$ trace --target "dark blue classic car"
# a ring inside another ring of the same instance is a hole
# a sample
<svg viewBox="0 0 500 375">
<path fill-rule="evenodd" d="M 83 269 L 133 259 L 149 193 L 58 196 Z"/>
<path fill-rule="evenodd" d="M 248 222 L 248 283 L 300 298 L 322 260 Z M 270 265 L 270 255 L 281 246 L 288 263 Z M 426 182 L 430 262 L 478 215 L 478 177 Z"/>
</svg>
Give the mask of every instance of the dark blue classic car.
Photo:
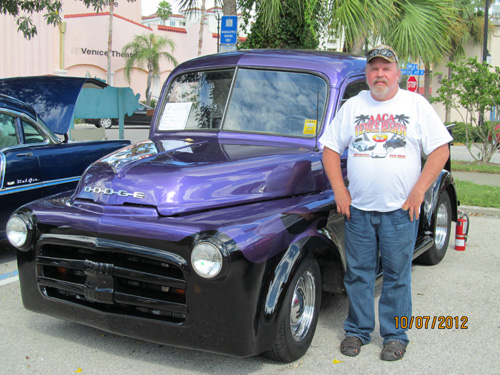
<svg viewBox="0 0 500 375">
<path fill-rule="evenodd" d="M 82 87 L 95 85 L 99 88 L 100 82 L 92 79 L 46 76 L 17 78 L 0 80 L 0 241 L 5 240 L 6 222 L 13 211 L 25 203 L 50 195 L 75 188 L 84 170 L 93 162 L 109 153 L 129 144 L 129 141 L 83 142 L 74 143 L 61 140 L 56 134 L 66 135 L 70 126 L 75 103 Z"/>
<path fill-rule="evenodd" d="M 18 249 L 19 274 L 24 305 L 28 309 L 144 340 L 242 357 L 263 353 L 273 359 L 286 362 L 296 360 L 307 351 L 313 338 L 319 313 L 321 291 L 342 292 L 345 261 L 343 245 L 343 217 L 336 212 L 332 191 L 322 165 L 322 150 L 318 137 L 346 99 L 365 89 L 365 59 L 350 55 L 321 52 L 256 50 L 205 56 L 181 64 L 170 74 L 153 117 L 149 140 L 132 145 L 97 161 L 84 173 L 76 190 L 29 204 L 16 211 L 9 221 L 9 239 Z M 424 263 L 436 264 L 444 257 L 448 245 L 451 221 L 457 219 L 457 199 L 448 164 L 427 194 L 422 208 L 419 234 L 414 256 Z"/>
</svg>

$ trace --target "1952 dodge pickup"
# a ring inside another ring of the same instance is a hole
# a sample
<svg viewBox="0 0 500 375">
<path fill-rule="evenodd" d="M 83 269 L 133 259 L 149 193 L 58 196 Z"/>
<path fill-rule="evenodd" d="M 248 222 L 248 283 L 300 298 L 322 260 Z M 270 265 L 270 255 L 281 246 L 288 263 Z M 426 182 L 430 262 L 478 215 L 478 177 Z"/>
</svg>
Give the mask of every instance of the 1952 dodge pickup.
<svg viewBox="0 0 500 375">
<path fill-rule="evenodd" d="M 336 213 L 333 194 L 322 165 L 322 147 L 317 140 L 345 100 L 366 88 L 364 75 L 365 59 L 350 55 L 320 52 L 255 50 L 205 56 L 180 64 L 168 77 L 152 121 L 149 140 L 133 144 L 95 162 L 83 175 L 75 192 L 61 194 L 23 206 L 12 215 L 8 224 L 9 239 L 17 248 L 19 272 L 23 301 L 27 309 L 148 341 L 242 357 L 263 353 L 274 360 L 289 362 L 298 359 L 309 349 L 317 323 L 322 291 L 342 292 L 345 262 L 343 246 L 343 217 Z M 448 245 L 451 223 L 457 219 L 457 197 L 448 164 L 425 196 L 414 257 L 427 264 L 436 264 L 444 257 Z M 376 150 L 365 149 L 367 158 Z M 398 152 L 398 147 L 383 152 Z"/>
</svg>

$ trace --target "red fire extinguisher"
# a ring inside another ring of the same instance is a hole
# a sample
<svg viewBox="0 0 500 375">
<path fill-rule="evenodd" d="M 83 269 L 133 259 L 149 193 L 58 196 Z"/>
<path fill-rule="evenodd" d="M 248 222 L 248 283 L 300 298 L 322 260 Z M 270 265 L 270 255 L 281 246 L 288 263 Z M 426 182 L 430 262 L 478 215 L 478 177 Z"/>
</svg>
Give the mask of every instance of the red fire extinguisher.
<svg viewBox="0 0 500 375">
<path fill-rule="evenodd" d="M 469 221 L 468 215 L 462 210 L 458 210 L 458 218 L 456 226 L 455 250 L 460 251 L 464 251 L 466 247 L 467 236 L 469 227 L 468 223 Z"/>
</svg>

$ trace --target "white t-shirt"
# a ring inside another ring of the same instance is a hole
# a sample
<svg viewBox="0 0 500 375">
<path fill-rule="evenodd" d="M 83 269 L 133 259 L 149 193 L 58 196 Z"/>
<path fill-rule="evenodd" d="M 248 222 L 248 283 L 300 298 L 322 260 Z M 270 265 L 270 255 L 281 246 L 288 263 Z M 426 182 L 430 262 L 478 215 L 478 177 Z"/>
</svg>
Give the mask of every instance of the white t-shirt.
<svg viewBox="0 0 500 375">
<path fill-rule="evenodd" d="M 367 211 L 389 212 L 401 208 L 419 177 L 421 170 L 421 150 L 428 155 L 438 147 L 451 141 L 452 137 L 432 107 L 424 97 L 418 94 L 399 89 L 395 97 L 390 100 L 381 102 L 373 99 L 369 91 L 363 91 L 346 102 L 326 129 L 320 140 L 323 145 L 340 154 L 348 147 L 348 187 L 352 200 L 352 206 Z"/>
</svg>

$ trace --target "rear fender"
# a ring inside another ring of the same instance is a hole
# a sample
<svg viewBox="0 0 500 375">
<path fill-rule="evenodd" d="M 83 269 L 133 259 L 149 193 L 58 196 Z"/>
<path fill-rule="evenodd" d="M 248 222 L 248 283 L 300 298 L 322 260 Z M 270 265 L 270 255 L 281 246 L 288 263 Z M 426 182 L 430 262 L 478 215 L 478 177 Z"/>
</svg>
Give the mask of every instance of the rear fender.
<svg viewBox="0 0 500 375">
<path fill-rule="evenodd" d="M 452 206 L 452 220 L 456 222 L 457 218 L 457 207 L 458 207 L 456 191 L 450 171 L 443 170 L 434 183 L 425 194 L 424 201 L 422 208 L 421 220 L 423 220 L 422 226 L 425 229 L 431 228 L 432 218 L 438 203 L 439 197 L 443 192 L 448 192 Z"/>
</svg>

